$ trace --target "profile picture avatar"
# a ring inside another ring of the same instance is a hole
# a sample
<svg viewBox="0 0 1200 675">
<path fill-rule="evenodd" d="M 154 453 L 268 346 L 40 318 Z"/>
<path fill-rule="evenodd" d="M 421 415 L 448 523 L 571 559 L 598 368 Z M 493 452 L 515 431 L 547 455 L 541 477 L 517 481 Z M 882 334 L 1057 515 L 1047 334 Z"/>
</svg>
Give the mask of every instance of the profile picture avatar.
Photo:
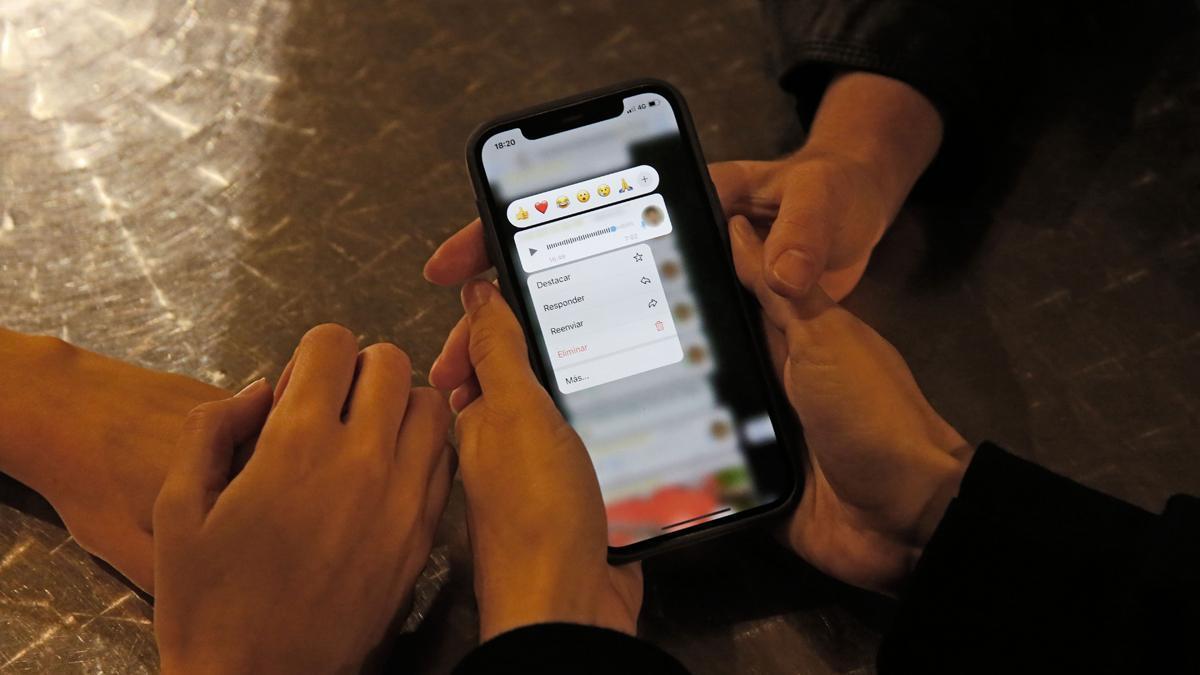
<svg viewBox="0 0 1200 675">
<path fill-rule="evenodd" d="M 655 227 L 660 225 L 664 222 L 665 216 L 661 208 L 655 205 L 649 205 L 642 212 L 642 222 L 643 226 Z"/>
</svg>

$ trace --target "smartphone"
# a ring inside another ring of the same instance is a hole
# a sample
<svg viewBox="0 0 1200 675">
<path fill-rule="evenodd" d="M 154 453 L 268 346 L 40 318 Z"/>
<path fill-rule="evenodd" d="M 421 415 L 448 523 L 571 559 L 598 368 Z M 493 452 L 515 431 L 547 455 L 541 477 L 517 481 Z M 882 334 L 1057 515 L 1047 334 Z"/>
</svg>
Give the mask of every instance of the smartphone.
<svg viewBox="0 0 1200 675">
<path fill-rule="evenodd" d="M 477 129 L 468 143 L 468 163 L 490 254 L 504 295 L 524 325 L 535 371 L 585 445 L 595 466 L 607 513 L 610 560 L 627 561 L 727 532 L 787 508 L 800 493 L 798 424 L 771 375 L 758 317 L 734 273 L 725 222 L 683 97 L 666 83 L 647 79 L 546 104 L 489 122 Z"/>
</svg>

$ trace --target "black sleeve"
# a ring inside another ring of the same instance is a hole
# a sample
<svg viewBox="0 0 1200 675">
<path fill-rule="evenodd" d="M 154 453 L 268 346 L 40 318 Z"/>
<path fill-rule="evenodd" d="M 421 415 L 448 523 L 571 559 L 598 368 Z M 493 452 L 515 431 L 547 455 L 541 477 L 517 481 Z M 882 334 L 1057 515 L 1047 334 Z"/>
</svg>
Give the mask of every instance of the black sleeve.
<svg viewBox="0 0 1200 675">
<path fill-rule="evenodd" d="M 1063 2 L 1019 0 L 763 0 L 766 20 L 776 34 L 776 70 L 782 86 L 796 97 L 797 109 L 806 128 L 810 126 L 820 99 L 833 74 L 845 70 L 870 71 L 906 82 L 926 96 L 940 112 L 944 125 L 944 141 L 938 164 L 956 164 L 973 156 L 991 135 L 990 130 L 1011 111 L 1011 98 L 1027 78 L 1040 33 L 1062 10 Z"/>
<path fill-rule="evenodd" d="M 455 675 L 465 675 L 507 673 L 527 675 L 570 673 L 574 675 L 641 674 L 686 675 L 687 671 L 679 662 L 653 645 L 622 633 L 597 627 L 560 623 L 551 623 L 524 627 L 500 635 L 484 643 L 470 653 L 454 670 Z"/>
<path fill-rule="evenodd" d="M 1164 515 L 1157 516 L 1063 478 L 987 443 L 978 449 L 954 501 L 924 551 L 902 600 L 895 623 L 880 646 L 879 673 L 1017 672 L 1200 672 L 1197 637 L 1200 633 L 1200 499 L 1180 495 L 1169 499 Z"/>
</svg>

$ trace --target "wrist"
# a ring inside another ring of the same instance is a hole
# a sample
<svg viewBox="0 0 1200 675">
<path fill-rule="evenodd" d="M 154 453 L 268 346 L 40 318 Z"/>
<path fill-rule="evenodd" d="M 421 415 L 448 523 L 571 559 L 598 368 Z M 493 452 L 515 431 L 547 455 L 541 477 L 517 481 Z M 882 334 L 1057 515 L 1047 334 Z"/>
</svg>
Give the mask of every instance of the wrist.
<svg viewBox="0 0 1200 675">
<path fill-rule="evenodd" d="M 189 639 L 166 647 L 158 640 L 160 675 L 260 675 L 266 673 L 292 673 L 303 672 L 324 673 L 357 671 L 347 666 L 338 667 L 321 659 L 322 654 L 305 654 L 301 648 L 285 649 L 270 640 L 250 640 L 240 636 L 232 638 L 215 634 L 205 634 L 204 627 L 194 625 L 189 628 L 202 632 L 199 639 Z"/>
<path fill-rule="evenodd" d="M 826 89 L 805 143 L 796 156 L 823 155 L 836 157 L 861 167 L 872 175 L 892 213 L 897 212 L 915 183 L 936 155 L 941 143 L 943 131 L 941 116 L 929 100 L 910 86 L 898 80 L 867 72 L 848 72 L 835 77 Z"/>
<path fill-rule="evenodd" d="M 632 636 L 636 636 L 637 632 L 636 620 L 604 615 L 600 612 L 582 611 L 578 608 L 524 605 L 514 606 L 507 610 L 480 611 L 480 643 L 484 642 L 502 634 L 527 626 L 551 623 L 563 623 L 597 627 L 612 630 Z"/>
<path fill-rule="evenodd" d="M 0 369 L 6 373 L 0 391 L 0 419 L 21 421 L 0 427 L 0 470 L 35 490 L 52 501 L 60 480 L 52 468 L 61 464 L 56 459 L 57 448 L 62 447 L 58 437 L 69 424 L 64 424 L 63 419 L 71 420 L 69 409 L 65 411 L 64 385 L 72 381 L 71 372 L 81 350 L 53 337 L 27 335 L 0 329 Z"/>
<path fill-rule="evenodd" d="M 0 328 L 0 419 L 20 420 L 19 424 L 0 425 L 0 469 L 46 497 L 57 509 L 72 503 L 84 503 L 90 513 L 99 503 L 113 510 L 129 508 L 137 514 L 138 524 L 149 529 L 150 510 L 169 461 L 175 438 L 188 411 L 198 403 L 228 396 L 223 390 L 182 376 L 152 371 L 91 352 L 52 337 L 24 335 Z"/>
<path fill-rule="evenodd" d="M 605 628 L 634 636 L 637 632 L 637 612 L 631 613 L 615 598 L 605 597 L 603 589 L 595 592 L 586 592 L 577 585 L 559 587 L 557 591 L 546 586 L 529 592 L 496 594 L 487 599 L 480 597 L 480 642 L 485 641 L 504 633 L 526 626 L 548 623 L 567 623 Z M 509 591 L 519 588 L 514 585 Z"/>
<path fill-rule="evenodd" d="M 967 468 L 975 450 L 967 444 L 944 455 L 939 465 L 932 473 L 932 481 L 927 500 L 921 510 L 913 530 L 913 540 L 918 553 L 922 552 L 940 523 L 950 503 L 957 495 Z"/>
<path fill-rule="evenodd" d="M 240 660 L 229 654 L 213 654 L 203 658 L 190 658 L 177 655 L 172 655 L 160 649 L 160 675 L 234 675 L 269 672 L 269 669 L 256 668 L 249 660 Z"/>
</svg>

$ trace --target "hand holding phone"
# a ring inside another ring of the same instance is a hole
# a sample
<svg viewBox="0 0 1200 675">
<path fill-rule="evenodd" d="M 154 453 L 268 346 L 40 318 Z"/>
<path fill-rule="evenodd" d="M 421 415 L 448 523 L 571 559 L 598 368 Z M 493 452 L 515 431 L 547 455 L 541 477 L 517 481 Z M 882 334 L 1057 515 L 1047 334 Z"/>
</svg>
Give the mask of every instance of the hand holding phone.
<svg viewBox="0 0 1200 675">
<path fill-rule="evenodd" d="M 642 597 L 641 567 L 636 563 L 614 568 L 607 561 L 605 513 L 600 489 L 583 443 L 563 418 L 529 366 L 526 342 L 520 324 L 497 290 L 488 282 L 474 281 L 463 288 L 467 355 L 474 372 L 476 392 L 464 405 L 457 420 L 461 476 L 467 496 L 468 524 L 474 560 L 475 588 L 480 616 L 481 641 L 522 626 L 551 621 L 595 625 L 635 634 Z"/>
<path fill-rule="evenodd" d="M 580 435 L 595 468 L 606 508 L 610 560 L 630 560 L 734 529 L 786 509 L 798 495 L 800 474 L 793 460 L 802 442 L 769 374 L 764 348 L 735 277 L 723 237 L 725 228 L 682 97 L 666 83 L 647 81 L 591 93 L 503 118 L 480 128 L 468 144 L 468 161 L 479 202 L 486 255 L 471 251 L 463 265 L 475 268 L 496 265 L 501 290 L 521 324 L 529 344 L 533 370 L 564 417 Z M 477 390 L 461 357 L 464 334 L 462 324 L 454 330 L 429 377 L 436 386 L 458 385 L 451 404 L 460 408 Z"/>
</svg>

